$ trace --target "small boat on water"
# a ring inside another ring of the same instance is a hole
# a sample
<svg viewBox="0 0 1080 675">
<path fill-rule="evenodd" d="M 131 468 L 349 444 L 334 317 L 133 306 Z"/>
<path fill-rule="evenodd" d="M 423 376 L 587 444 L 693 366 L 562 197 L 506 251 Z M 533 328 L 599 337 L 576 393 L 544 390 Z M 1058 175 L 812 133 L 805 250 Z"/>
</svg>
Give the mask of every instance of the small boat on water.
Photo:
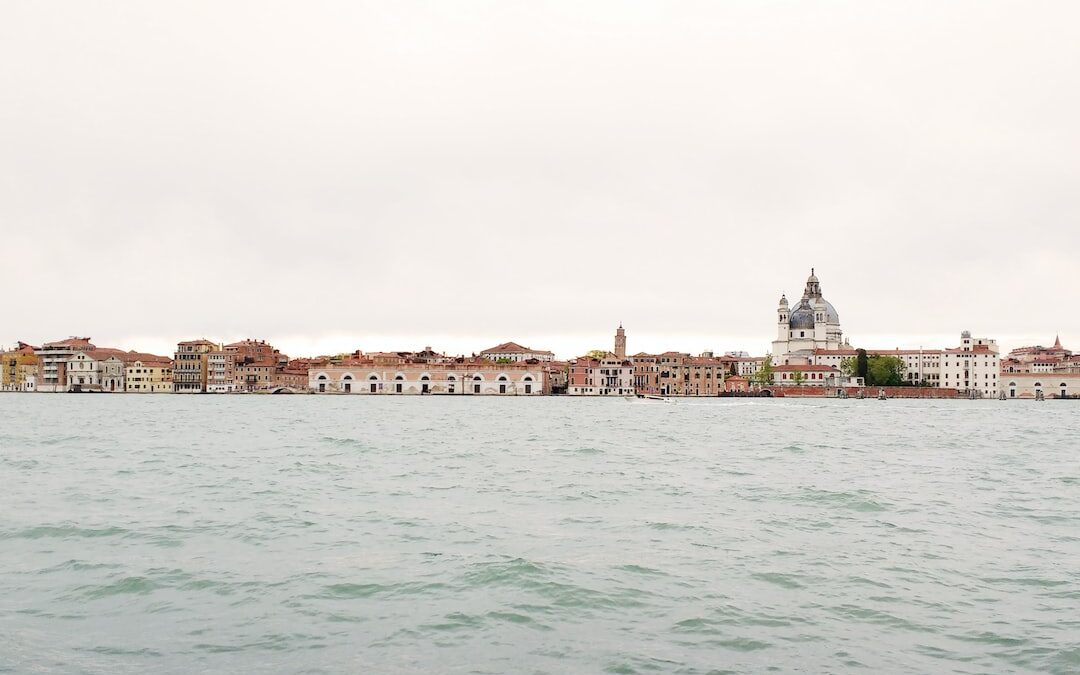
<svg viewBox="0 0 1080 675">
<path fill-rule="evenodd" d="M 642 395 L 638 395 L 638 399 L 644 400 L 661 402 L 670 403 L 674 403 L 674 400 L 670 398 L 662 396 L 645 394 L 640 394 Z"/>
<path fill-rule="evenodd" d="M 887 400 L 887 396 L 884 390 L 885 389 L 879 389 L 878 398 L 878 400 Z"/>
</svg>

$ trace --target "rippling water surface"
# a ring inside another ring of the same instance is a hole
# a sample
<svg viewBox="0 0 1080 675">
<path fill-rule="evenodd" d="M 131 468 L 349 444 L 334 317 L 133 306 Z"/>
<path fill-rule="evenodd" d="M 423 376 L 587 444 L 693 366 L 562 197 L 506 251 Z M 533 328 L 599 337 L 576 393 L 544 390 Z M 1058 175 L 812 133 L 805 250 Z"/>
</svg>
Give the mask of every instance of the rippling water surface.
<svg viewBox="0 0 1080 675">
<path fill-rule="evenodd" d="M 233 397 L 0 395 L 0 670 L 55 672 L 707 673 L 712 672 L 1080 672 L 1080 407 L 1068 402 L 685 400 L 673 405 L 615 400 L 270 396 Z"/>
</svg>

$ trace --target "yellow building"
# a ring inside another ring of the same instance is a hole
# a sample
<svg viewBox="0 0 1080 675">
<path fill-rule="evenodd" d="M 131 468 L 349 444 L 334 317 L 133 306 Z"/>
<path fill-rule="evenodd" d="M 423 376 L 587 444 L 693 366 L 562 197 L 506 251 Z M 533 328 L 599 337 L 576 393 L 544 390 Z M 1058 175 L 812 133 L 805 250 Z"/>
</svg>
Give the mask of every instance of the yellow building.
<svg viewBox="0 0 1080 675">
<path fill-rule="evenodd" d="M 165 357 L 158 357 L 147 355 L 127 363 L 125 370 L 125 391 L 136 393 L 173 393 L 173 370 L 171 361 Z"/>
<path fill-rule="evenodd" d="M 20 342 L 16 349 L 0 353 L 0 391 L 36 391 L 36 386 L 39 358 L 34 354 L 34 347 Z"/>
</svg>

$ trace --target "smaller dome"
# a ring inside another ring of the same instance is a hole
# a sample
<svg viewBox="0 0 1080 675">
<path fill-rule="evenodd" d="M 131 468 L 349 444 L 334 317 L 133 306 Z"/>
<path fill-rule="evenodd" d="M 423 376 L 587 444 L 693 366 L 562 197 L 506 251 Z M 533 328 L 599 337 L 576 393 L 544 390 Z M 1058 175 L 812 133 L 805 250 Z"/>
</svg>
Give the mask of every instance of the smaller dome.
<svg viewBox="0 0 1080 675">
<path fill-rule="evenodd" d="M 779 305 L 783 307 L 787 307 L 788 306 L 788 302 L 786 298 L 786 294 L 781 296 L 781 298 L 779 302 Z"/>
</svg>

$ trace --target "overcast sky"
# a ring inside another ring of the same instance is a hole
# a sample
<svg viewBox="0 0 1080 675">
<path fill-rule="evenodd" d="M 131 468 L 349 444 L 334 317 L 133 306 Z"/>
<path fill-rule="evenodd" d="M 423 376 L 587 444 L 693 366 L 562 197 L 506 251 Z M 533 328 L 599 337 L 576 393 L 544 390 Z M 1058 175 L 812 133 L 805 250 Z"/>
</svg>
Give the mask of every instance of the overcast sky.
<svg viewBox="0 0 1080 675">
<path fill-rule="evenodd" d="M 620 320 L 628 329 L 630 350 L 766 350 L 774 337 L 778 297 L 798 298 L 811 265 L 856 346 L 954 346 L 964 328 L 1011 345 L 1054 338 L 1080 349 L 1080 2 L 538 2 L 215 2 L 6 2 L 0 5 L 0 344 L 88 335 L 99 345 L 170 352 L 178 339 L 266 337 L 289 353 L 433 347 L 466 354 L 511 339 L 567 357 L 608 344 Z"/>
</svg>

